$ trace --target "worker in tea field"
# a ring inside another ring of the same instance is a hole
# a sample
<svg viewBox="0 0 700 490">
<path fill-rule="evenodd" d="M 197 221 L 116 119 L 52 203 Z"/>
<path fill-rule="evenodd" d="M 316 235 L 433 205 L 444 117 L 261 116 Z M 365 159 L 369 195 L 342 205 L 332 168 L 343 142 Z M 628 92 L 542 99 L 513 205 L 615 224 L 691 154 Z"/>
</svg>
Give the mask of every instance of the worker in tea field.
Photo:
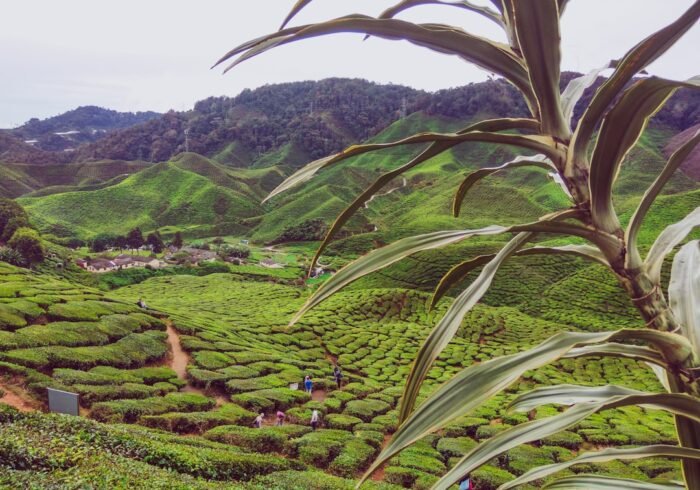
<svg viewBox="0 0 700 490">
<path fill-rule="evenodd" d="M 312 430 L 316 430 L 318 426 L 320 417 L 318 410 L 314 409 L 312 412 L 311 419 L 310 423 L 311 423 Z"/>
<path fill-rule="evenodd" d="M 342 380 L 343 375 L 338 365 L 335 365 L 333 373 L 338 389 L 340 389 L 341 388 Z"/>
<path fill-rule="evenodd" d="M 312 381 L 310 376 L 306 375 L 304 383 L 305 391 L 310 394 L 312 393 L 313 385 L 313 381 Z"/>
<path fill-rule="evenodd" d="M 255 418 L 254 425 L 257 428 L 261 428 L 263 424 L 264 417 L 264 413 L 262 412 Z"/>
<path fill-rule="evenodd" d="M 277 421 L 276 425 L 278 426 L 282 426 L 286 417 L 286 415 L 283 411 L 279 410 L 278 410 L 276 415 Z"/>
<path fill-rule="evenodd" d="M 475 490 L 475 488 L 469 476 L 468 475 L 465 479 L 460 482 L 459 486 L 459 490 Z"/>
<path fill-rule="evenodd" d="M 140 308 L 144 309 L 148 309 L 148 306 L 141 296 L 138 298 L 137 304 Z"/>
</svg>

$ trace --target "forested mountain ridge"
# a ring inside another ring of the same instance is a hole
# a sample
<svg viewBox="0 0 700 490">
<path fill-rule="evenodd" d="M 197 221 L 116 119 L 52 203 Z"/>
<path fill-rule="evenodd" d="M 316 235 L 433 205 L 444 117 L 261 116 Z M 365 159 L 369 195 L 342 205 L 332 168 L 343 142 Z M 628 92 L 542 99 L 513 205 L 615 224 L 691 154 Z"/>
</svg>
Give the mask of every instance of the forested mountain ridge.
<svg viewBox="0 0 700 490">
<path fill-rule="evenodd" d="M 151 113 L 124 114 L 86 107 L 43 121 L 33 120 L 11 133 L 22 138 L 0 138 L 0 162 L 37 164 L 80 162 L 106 159 L 157 162 L 165 161 L 184 151 L 192 151 L 214 159 L 220 163 L 240 167 L 277 165 L 284 156 L 284 164 L 294 167 L 370 138 L 406 115 L 420 111 L 429 116 L 443 116 L 468 121 L 483 115 L 489 117 L 526 115 L 526 106 L 516 90 L 504 80 L 490 80 L 431 93 L 399 85 L 382 85 L 359 79 L 330 79 L 269 85 L 252 90 L 245 90 L 235 97 L 211 97 L 196 103 L 192 110 L 183 112 L 171 111 L 158 117 Z M 24 145 L 18 140 L 33 137 L 40 131 L 48 131 L 61 121 L 73 122 L 92 121 L 93 127 L 110 120 L 115 128 L 122 121 L 133 121 L 137 118 L 149 119 L 142 123 L 100 134 L 99 140 L 79 145 L 71 152 L 43 152 L 39 148 Z M 700 120 L 700 94 L 681 89 L 655 117 L 656 124 L 666 127 L 675 133 L 686 129 Z M 562 87 L 578 73 L 567 72 L 562 75 Z M 587 102 L 595 89 L 595 84 L 580 101 L 579 108 Z"/>
<path fill-rule="evenodd" d="M 55 116 L 44 119 L 32 118 L 23 125 L 6 131 L 11 135 L 25 142 L 30 142 L 33 146 L 42 150 L 53 151 L 61 151 L 73 149 L 82 144 L 96 141 L 115 130 L 130 127 L 159 117 L 161 114 L 152 111 L 140 112 L 122 112 L 95 106 L 82 106 Z"/>
</svg>

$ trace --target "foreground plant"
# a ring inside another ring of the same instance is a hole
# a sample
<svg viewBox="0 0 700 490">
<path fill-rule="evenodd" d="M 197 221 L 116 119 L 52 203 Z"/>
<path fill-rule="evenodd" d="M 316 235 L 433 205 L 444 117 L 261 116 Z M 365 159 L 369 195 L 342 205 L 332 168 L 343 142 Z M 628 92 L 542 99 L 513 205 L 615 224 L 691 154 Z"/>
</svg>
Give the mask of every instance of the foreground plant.
<svg viewBox="0 0 700 490">
<path fill-rule="evenodd" d="M 489 119 L 452 133 L 421 133 L 396 142 L 353 146 L 343 152 L 315 161 L 295 173 L 269 195 L 267 199 L 311 178 L 318 170 L 362 153 L 411 144 L 428 144 L 418 156 L 381 176 L 349 205 L 333 224 L 315 257 L 314 264 L 334 235 L 370 197 L 395 177 L 464 142 L 486 142 L 502 144 L 537 152 L 530 156 L 521 156 L 498 167 L 481 169 L 467 176 L 454 197 L 453 212 L 458 216 L 463 198 L 474 183 L 492 173 L 521 166 L 544 167 L 555 175 L 572 202 L 570 207 L 530 223 L 507 227 L 495 225 L 475 230 L 449 230 L 405 238 L 352 262 L 319 288 L 293 320 L 355 280 L 414 253 L 443 246 L 477 236 L 513 233 L 513 237 L 496 255 L 473 258 L 454 267 L 441 279 L 432 304 L 476 267 L 484 266 L 477 278 L 458 295 L 422 345 L 408 377 L 400 409 L 400 428 L 367 472 L 365 478 L 402 449 L 469 412 L 519 379 L 523 373 L 565 357 L 608 356 L 629 358 L 649 362 L 668 393 L 646 393 L 619 386 L 590 387 L 563 385 L 533 390 L 514 399 L 513 409 L 528 410 L 544 404 L 572 405 L 558 415 L 517 425 L 482 443 L 456 464 L 433 488 L 445 489 L 496 456 L 518 445 L 541 439 L 571 426 L 597 411 L 629 405 L 642 405 L 673 413 L 676 421 L 679 446 L 651 446 L 586 453 L 569 462 L 535 468 L 500 488 L 507 489 L 546 477 L 573 464 L 658 456 L 682 458 L 686 488 L 700 489 L 700 244 L 696 239 L 682 246 L 673 261 L 667 301 L 660 282 L 664 260 L 700 222 L 700 207 L 678 222 L 665 228 L 643 259 L 636 238 L 649 208 L 681 163 L 700 141 L 700 130 L 676 151 L 644 195 L 627 227 L 623 228 L 613 206 L 612 189 L 622 163 L 652 117 L 679 87 L 698 88 L 699 79 L 683 82 L 654 77 L 635 78 L 694 25 L 700 15 L 700 0 L 695 3 L 675 21 L 639 42 L 620 59 L 572 81 L 560 94 L 560 47 L 559 20 L 568 0 L 491 0 L 492 7 L 481 7 L 468 1 L 404 0 L 375 18 L 355 14 L 324 22 L 288 28 L 287 23 L 312 0 L 298 0 L 279 31 L 243 44 L 226 54 L 218 63 L 236 58 L 228 68 L 275 47 L 304 39 L 341 32 L 357 32 L 393 40 L 404 40 L 433 50 L 454 55 L 504 77 L 522 93 L 532 117 Z M 485 362 L 463 370 L 416 407 L 419 390 L 432 364 L 455 335 L 466 313 L 482 298 L 501 264 L 516 254 L 574 254 L 604 265 L 614 274 L 638 310 L 647 328 L 598 333 L 559 333 L 531 350 Z M 475 12 L 498 24 L 505 33 L 509 44 L 498 43 L 443 24 L 419 24 L 393 19 L 397 13 L 426 3 Z M 591 475 L 556 480 L 548 488 L 680 488 Z M 594 95 L 572 131 L 571 127 L 574 106 L 604 69 L 614 69 Z M 527 246 L 540 232 L 582 238 L 587 244 L 558 247 Z"/>
</svg>

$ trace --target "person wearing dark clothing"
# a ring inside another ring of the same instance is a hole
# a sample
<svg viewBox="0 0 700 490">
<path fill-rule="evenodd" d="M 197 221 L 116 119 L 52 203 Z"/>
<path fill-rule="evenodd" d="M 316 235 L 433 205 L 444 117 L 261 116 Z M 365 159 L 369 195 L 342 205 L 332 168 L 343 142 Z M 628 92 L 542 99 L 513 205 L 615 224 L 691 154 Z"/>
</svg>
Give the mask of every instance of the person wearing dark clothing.
<svg viewBox="0 0 700 490">
<path fill-rule="evenodd" d="M 342 380 L 343 375 L 339 367 L 336 365 L 334 368 L 334 376 L 338 389 L 340 389 L 341 388 Z"/>
</svg>

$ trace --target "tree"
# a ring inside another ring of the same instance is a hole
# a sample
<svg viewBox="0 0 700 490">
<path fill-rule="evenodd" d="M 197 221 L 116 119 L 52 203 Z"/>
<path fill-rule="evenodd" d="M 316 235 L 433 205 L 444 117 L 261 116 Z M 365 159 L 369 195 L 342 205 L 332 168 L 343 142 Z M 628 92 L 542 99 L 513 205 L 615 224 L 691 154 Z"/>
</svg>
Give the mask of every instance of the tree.
<svg viewBox="0 0 700 490">
<path fill-rule="evenodd" d="M 642 134 L 649 119 L 679 87 L 697 88 L 697 81 L 680 82 L 654 77 L 634 78 L 670 48 L 700 18 L 700 0 L 693 3 L 678 19 L 633 46 L 620 60 L 575 79 L 560 94 L 560 19 L 568 0 L 491 0 L 489 8 L 466 2 L 440 2 L 432 0 L 403 0 L 377 18 L 355 15 L 288 29 L 284 26 L 312 0 L 298 0 L 279 32 L 257 38 L 230 51 L 218 63 L 240 56 L 231 66 L 289 42 L 340 32 L 358 32 L 377 37 L 406 40 L 426 48 L 453 55 L 505 78 L 520 91 L 529 109 L 529 116 L 483 120 L 454 133 L 422 133 L 389 143 L 356 146 L 317 161 L 297 171 L 269 195 L 267 199 L 308 179 L 321 169 L 362 153 L 411 144 L 426 144 L 422 152 L 408 162 L 382 175 L 349 205 L 330 228 L 315 257 L 313 265 L 334 235 L 365 202 L 392 179 L 459 144 L 470 142 L 505 144 L 533 152 L 496 167 L 480 169 L 466 177 L 453 200 L 454 215 L 458 215 L 464 196 L 475 182 L 493 173 L 511 168 L 530 166 L 541 167 L 556 175 L 570 201 L 570 206 L 531 223 L 432 233 L 402 239 L 349 264 L 317 289 L 291 322 L 353 281 L 419 251 L 444 246 L 473 237 L 508 233 L 514 236 L 496 255 L 469 259 L 448 272 L 436 289 L 433 303 L 474 268 L 484 266 L 474 281 L 457 296 L 419 349 L 406 383 L 399 413 L 399 428 L 365 475 L 365 479 L 390 458 L 420 438 L 467 413 L 516 381 L 522 373 L 565 357 L 611 356 L 652 362 L 667 393 L 646 393 L 619 386 L 590 387 L 563 385 L 537 389 L 517 397 L 512 406 L 526 410 L 544 404 L 574 405 L 560 414 L 515 426 L 488 440 L 457 462 L 433 488 L 446 489 L 475 469 L 514 446 L 547 437 L 603 409 L 646 403 L 675 415 L 679 445 L 607 450 L 574 458 L 572 462 L 662 456 L 682 458 L 684 480 L 688 488 L 700 488 L 700 333 L 700 241 L 694 240 L 682 246 L 673 261 L 667 301 L 660 281 L 663 261 L 700 223 L 700 207 L 664 230 L 643 259 L 636 238 L 648 210 L 669 179 L 700 140 L 700 131 L 674 152 L 641 201 L 625 229 L 613 206 L 613 185 L 624 158 Z M 614 275 L 639 312 L 646 329 L 596 333 L 559 333 L 531 350 L 472 366 L 457 374 L 416 407 L 419 391 L 430 368 L 458 329 L 464 317 L 488 289 L 499 267 L 513 255 L 538 254 L 573 254 L 603 265 Z M 442 24 L 417 24 L 392 18 L 398 13 L 418 5 L 435 3 L 480 14 L 503 29 L 509 44 L 497 43 Z M 499 488 L 504 489 L 542 479 L 568 466 L 570 462 L 535 468 Z M 592 475 L 579 482 L 560 480 L 562 488 L 616 488 L 626 483 L 622 480 Z M 607 67 L 614 71 L 596 90 L 572 130 L 572 112 L 583 93 Z M 541 233 L 578 237 L 587 243 L 555 247 L 527 247 Z"/>
<path fill-rule="evenodd" d="M 0 198 L 0 238 L 4 241 L 9 240 L 14 232 L 6 234 L 5 229 L 11 222 L 18 223 L 28 223 L 28 215 L 22 206 L 12 199 Z"/>
<path fill-rule="evenodd" d="M 146 243 L 150 246 L 152 251 L 157 254 L 162 252 L 165 247 L 164 243 L 159 233 L 157 232 L 151 233 L 147 236 Z"/>
<path fill-rule="evenodd" d="M 90 242 L 90 249 L 92 252 L 99 253 L 104 251 L 108 248 L 114 246 L 117 239 L 115 236 L 107 233 L 101 233 L 92 238 Z"/>
<path fill-rule="evenodd" d="M 31 227 L 26 216 L 21 214 L 16 216 L 11 217 L 7 222 L 4 228 L 0 237 L 0 241 L 7 242 L 14 234 L 17 229 L 25 227 Z"/>
<path fill-rule="evenodd" d="M 126 241 L 129 248 L 133 250 L 137 250 L 143 246 L 145 242 L 140 228 L 137 227 L 129 231 L 126 237 Z"/>
<path fill-rule="evenodd" d="M 250 254 L 250 250 L 248 247 L 238 246 L 231 246 L 225 245 L 219 253 L 222 257 L 227 258 L 234 258 L 243 259 L 248 258 Z"/>
<path fill-rule="evenodd" d="M 26 227 L 17 229 L 8 243 L 9 246 L 21 255 L 25 262 L 30 266 L 36 263 L 42 262 L 44 258 L 44 250 L 39 235 L 35 230 Z"/>
<path fill-rule="evenodd" d="M 0 262 L 4 262 L 20 267 L 25 265 L 24 259 L 21 254 L 12 248 L 3 246 L 0 249 Z"/>
<path fill-rule="evenodd" d="M 128 243 L 127 238 L 128 237 L 121 235 L 115 237 L 113 242 L 113 246 L 119 250 L 123 250 L 128 247 Z"/>
<path fill-rule="evenodd" d="M 182 235 L 180 231 L 177 231 L 174 236 L 172 243 L 173 246 L 178 249 L 182 248 L 183 244 L 183 239 Z"/>
</svg>

